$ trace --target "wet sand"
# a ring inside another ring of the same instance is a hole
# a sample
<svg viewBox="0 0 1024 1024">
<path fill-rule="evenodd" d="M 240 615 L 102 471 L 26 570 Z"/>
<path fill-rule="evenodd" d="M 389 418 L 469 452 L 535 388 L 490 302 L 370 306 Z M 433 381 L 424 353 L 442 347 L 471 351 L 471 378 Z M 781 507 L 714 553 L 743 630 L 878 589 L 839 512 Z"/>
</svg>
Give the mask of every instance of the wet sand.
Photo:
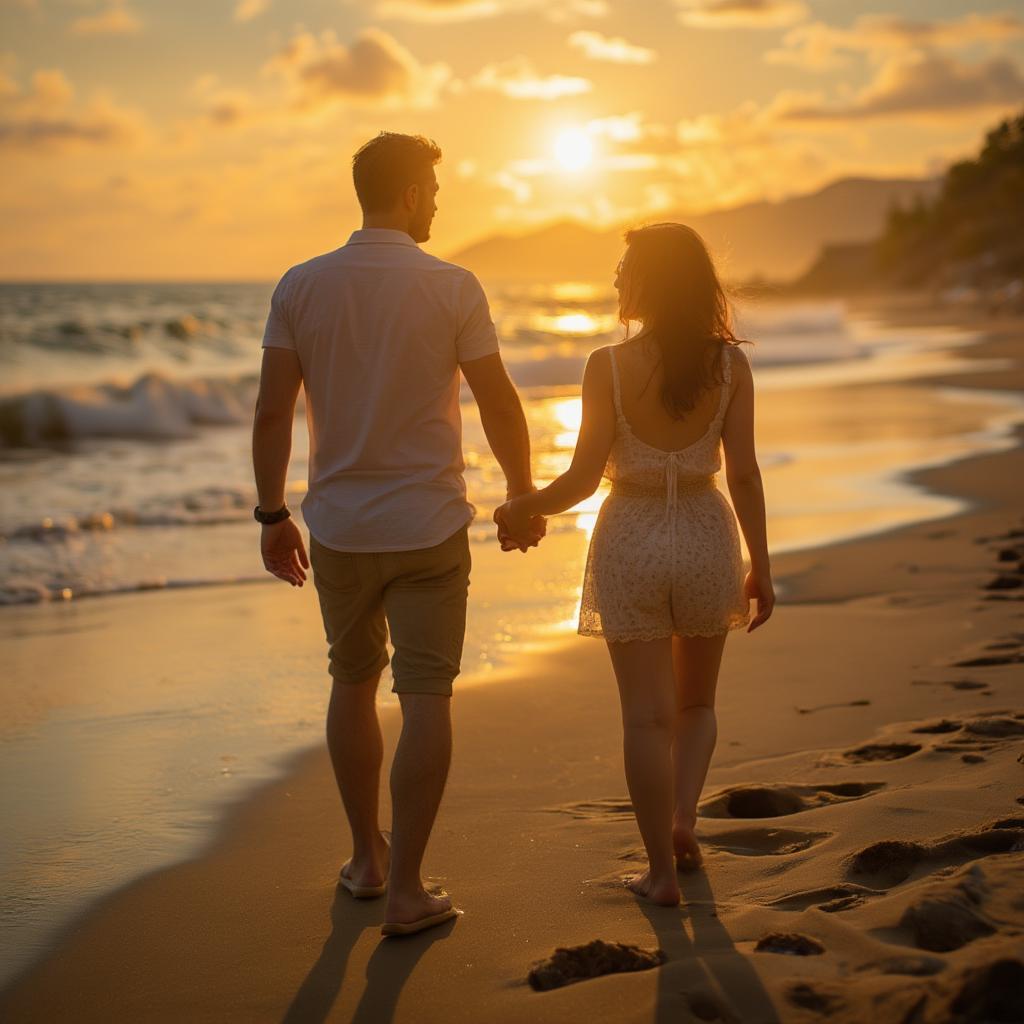
<svg viewBox="0 0 1024 1024">
<path fill-rule="evenodd" d="M 971 502 L 966 513 L 777 559 L 775 569 L 786 598 L 765 630 L 729 639 L 720 687 L 720 740 L 698 821 L 707 870 L 683 877 L 683 908 L 651 908 L 628 894 L 619 881 L 639 864 L 639 842 L 622 779 L 617 699 L 603 644 L 578 638 L 520 657 L 487 686 L 465 686 L 454 703 L 456 746 L 451 780 L 425 867 L 466 912 L 458 921 L 411 940 L 380 942 L 381 903 L 355 903 L 335 886 L 347 839 L 326 753 L 317 750 L 227 814 L 216 840 L 195 860 L 157 872 L 112 895 L 68 928 L 51 953 L 0 996 L 3 1020 L 477 1022 L 667 1021 L 921 1021 L 1016 1019 L 1024 986 L 1024 809 L 1022 668 L 1024 661 L 1024 524 L 1019 503 L 1024 454 L 1021 447 L 916 473 L 918 484 Z M 81 653 L 80 674 L 98 673 L 130 631 L 193 620 L 223 637 L 205 656 L 207 671 L 230 670 L 232 653 L 259 643 L 276 660 L 320 636 L 312 610 L 280 616 L 273 588 L 252 587 L 226 601 L 218 590 L 154 595 L 128 615 L 110 614 L 106 637 Z M 662 951 L 662 965 L 538 992 L 527 983 L 530 968 L 560 947 L 587 947 L 562 957 L 553 976 L 594 964 L 593 939 Z M 1024 329 L 1003 321 L 965 355 L 1009 361 L 1001 369 L 914 385 L 1021 389 Z M 148 641 L 177 659 L 181 632 Z M 501 562 L 530 586 L 529 557 Z M 389 753 L 398 721 L 390 708 L 383 717 Z"/>
</svg>

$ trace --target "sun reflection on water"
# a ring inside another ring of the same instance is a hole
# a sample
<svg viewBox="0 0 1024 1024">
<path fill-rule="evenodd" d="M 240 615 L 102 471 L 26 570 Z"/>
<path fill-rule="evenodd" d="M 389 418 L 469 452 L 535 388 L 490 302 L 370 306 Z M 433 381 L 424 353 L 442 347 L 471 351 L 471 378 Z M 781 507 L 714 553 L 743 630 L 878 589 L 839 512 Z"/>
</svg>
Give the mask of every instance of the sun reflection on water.
<svg viewBox="0 0 1024 1024">
<path fill-rule="evenodd" d="M 553 314 L 539 314 L 532 319 L 534 327 L 545 332 L 575 338 L 583 338 L 601 334 L 613 330 L 617 321 L 612 314 L 595 314 L 577 310 Z"/>
</svg>

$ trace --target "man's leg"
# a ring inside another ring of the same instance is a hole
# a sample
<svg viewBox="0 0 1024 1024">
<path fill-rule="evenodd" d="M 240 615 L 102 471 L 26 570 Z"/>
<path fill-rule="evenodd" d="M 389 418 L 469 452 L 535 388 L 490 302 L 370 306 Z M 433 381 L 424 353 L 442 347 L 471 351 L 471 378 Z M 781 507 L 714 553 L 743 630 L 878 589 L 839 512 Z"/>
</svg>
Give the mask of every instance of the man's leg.
<svg viewBox="0 0 1024 1024">
<path fill-rule="evenodd" d="M 383 746 L 376 706 L 376 692 L 380 677 L 378 672 L 361 683 L 334 682 L 327 715 L 327 742 L 338 787 L 352 833 L 353 849 L 352 858 L 342 868 L 342 873 L 358 886 L 380 886 L 385 882 L 388 870 L 388 847 L 379 830 L 379 793 Z"/>
<path fill-rule="evenodd" d="M 452 905 L 449 898 L 431 896 L 424 889 L 421 876 L 422 861 L 444 790 L 451 758 L 450 698 L 439 694 L 399 693 L 404 722 L 391 770 L 391 790 L 393 810 L 393 829 L 388 898 L 385 919 L 392 923 L 407 923 L 442 912 Z"/>
<path fill-rule="evenodd" d="M 378 567 L 373 554 L 340 552 L 327 548 L 311 537 L 310 558 L 329 648 L 329 665 L 333 683 L 327 718 L 327 740 L 335 776 L 353 837 L 353 857 L 342 868 L 342 874 L 358 886 L 380 886 L 387 875 L 387 845 L 379 832 L 378 815 L 382 742 L 375 702 L 380 675 L 387 662 L 385 621 Z"/>
<path fill-rule="evenodd" d="M 393 554 L 383 599 L 394 648 L 393 675 L 403 714 L 403 726 L 392 769 L 393 833 L 386 924 L 408 923 L 444 912 L 452 906 L 449 899 L 430 896 L 423 888 L 421 877 L 422 861 L 445 786 L 451 755 L 450 700 L 453 680 L 459 671 L 464 636 L 470 559 L 467 531 L 463 529 L 435 548 Z"/>
</svg>

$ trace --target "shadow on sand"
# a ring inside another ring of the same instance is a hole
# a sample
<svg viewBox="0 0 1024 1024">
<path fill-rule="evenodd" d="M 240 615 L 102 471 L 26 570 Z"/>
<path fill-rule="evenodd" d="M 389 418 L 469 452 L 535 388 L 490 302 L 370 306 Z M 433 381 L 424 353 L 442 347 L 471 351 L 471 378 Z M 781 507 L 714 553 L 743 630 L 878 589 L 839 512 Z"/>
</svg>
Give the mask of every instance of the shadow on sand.
<svg viewBox="0 0 1024 1024">
<path fill-rule="evenodd" d="M 680 1018 L 680 1002 L 685 1003 L 696 1019 L 741 1024 L 779 1024 L 780 1018 L 766 989 L 747 959 L 736 949 L 731 937 L 719 919 L 713 891 L 706 875 L 701 872 L 679 876 L 685 903 L 684 915 L 689 917 L 693 937 L 688 936 L 680 910 L 656 907 L 644 901 L 638 901 L 669 960 L 660 969 L 654 1024 L 675 1024 Z"/>
<path fill-rule="evenodd" d="M 339 886 L 331 908 L 331 933 L 325 941 L 319 956 L 304 979 L 282 1019 L 282 1024 L 322 1024 L 330 1015 L 338 996 L 351 952 L 366 930 L 378 931 L 382 918 L 383 900 L 355 901 Z M 392 1021 L 401 992 L 417 963 L 431 945 L 451 934 L 458 919 L 415 936 L 380 941 L 367 965 L 365 987 L 351 1019 L 352 1024 L 387 1024 Z"/>
</svg>

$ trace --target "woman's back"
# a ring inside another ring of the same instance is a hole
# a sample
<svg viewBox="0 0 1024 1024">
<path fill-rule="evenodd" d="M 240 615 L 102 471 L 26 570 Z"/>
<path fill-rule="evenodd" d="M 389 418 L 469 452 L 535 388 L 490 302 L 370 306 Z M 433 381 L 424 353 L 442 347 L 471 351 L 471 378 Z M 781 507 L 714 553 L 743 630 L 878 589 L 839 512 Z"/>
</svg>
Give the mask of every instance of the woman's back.
<svg viewBox="0 0 1024 1024">
<path fill-rule="evenodd" d="M 694 408 L 681 419 L 672 416 L 662 401 L 662 373 L 655 351 L 641 337 L 608 350 L 611 361 L 616 418 L 616 433 L 605 473 L 613 482 L 638 484 L 648 487 L 669 486 L 669 478 L 692 478 L 707 482 L 721 467 L 720 443 L 722 427 L 731 392 L 731 353 L 729 345 L 723 342 L 718 350 L 711 348 L 708 358 L 713 384 L 698 394 Z"/>
<path fill-rule="evenodd" d="M 717 384 L 698 395 L 694 408 L 681 419 L 673 416 L 666 408 L 662 398 L 664 375 L 659 356 L 647 336 L 641 336 L 613 348 L 619 379 L 622 412 L 634 435 L 645 444 L 666 452 L 678 451 L 703 438 L 717 414 L 723 385 Z M 710 348 L 707 362 L 715 378 L 720 377 L 716 355 L 719 349 Z"/>
</svg>

